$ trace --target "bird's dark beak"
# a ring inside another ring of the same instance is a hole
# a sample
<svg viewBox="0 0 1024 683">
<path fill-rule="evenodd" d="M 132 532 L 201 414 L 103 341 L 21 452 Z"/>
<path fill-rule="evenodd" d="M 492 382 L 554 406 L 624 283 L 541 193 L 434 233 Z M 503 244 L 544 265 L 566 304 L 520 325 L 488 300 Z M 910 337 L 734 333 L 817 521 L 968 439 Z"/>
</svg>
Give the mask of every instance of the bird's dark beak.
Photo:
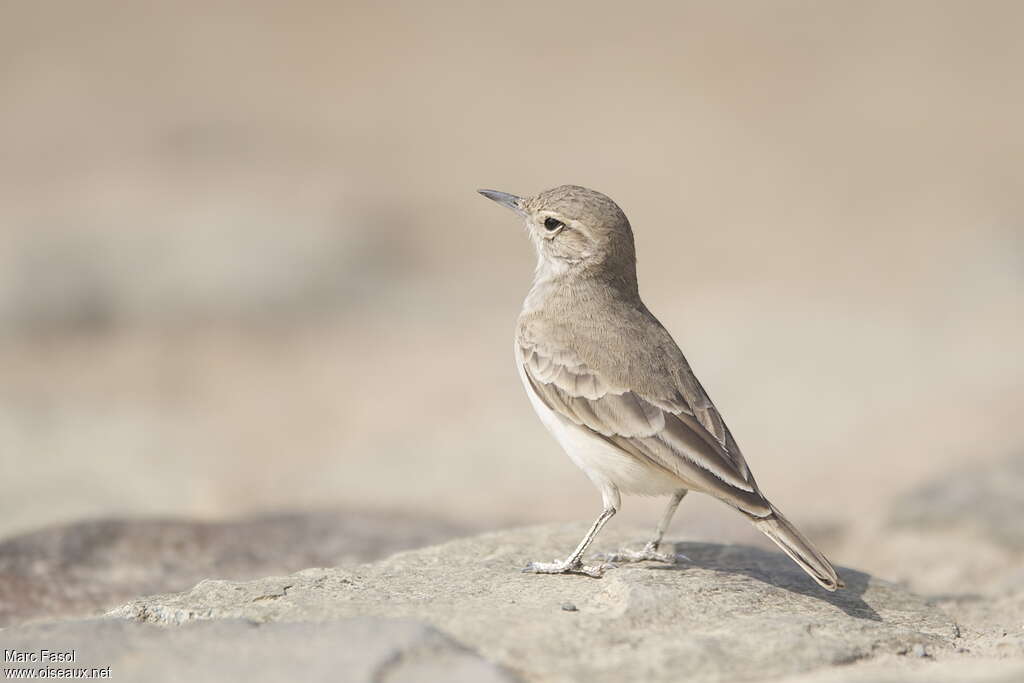
<svg viewBox="0 0 1024 683">
<path fill-rule="evenodd" d="M 477 191 L 482 195 L 514 211 L 520 215 L 525 216 L 526 212 L 522 205 L 522 198 L 511 194 L 494 190 L 482 189 Z"/>
</svg>

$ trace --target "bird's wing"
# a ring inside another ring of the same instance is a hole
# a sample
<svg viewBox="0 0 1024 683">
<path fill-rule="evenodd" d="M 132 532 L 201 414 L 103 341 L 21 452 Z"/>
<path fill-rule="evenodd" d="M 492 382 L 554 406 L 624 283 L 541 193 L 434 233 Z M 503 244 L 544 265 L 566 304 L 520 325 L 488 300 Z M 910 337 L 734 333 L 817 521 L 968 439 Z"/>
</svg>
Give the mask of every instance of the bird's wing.
<svg viewBox="0 0 1024 683">
<path fill-rule="evenodd" d="M 574 423 L 590 430 L 627 453 L 655 467 L 664 469 L 681 478 L 688 487 L 711 494 L 755 516 L 768 516 L 772 509 L 762 496 L 720 415 L 684 361 L 675 391 L 654 395 L 617 385 L 607 374 L 587 365 L 572 351 L 521 339 L 517 343 L 518 358 L 533 390 L 547 407 Z"/>
</svg>

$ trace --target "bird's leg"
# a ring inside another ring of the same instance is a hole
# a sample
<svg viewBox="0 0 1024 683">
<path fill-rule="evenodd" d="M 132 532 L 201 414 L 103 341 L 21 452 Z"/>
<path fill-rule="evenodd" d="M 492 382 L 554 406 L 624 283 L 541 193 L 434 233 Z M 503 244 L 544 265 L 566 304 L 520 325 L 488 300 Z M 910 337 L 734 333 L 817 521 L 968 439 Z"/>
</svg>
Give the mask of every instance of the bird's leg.
<svg viewBox="0 0 1024 683">
<path fill-rule="evenodd" d="M 637 562 L 646 560 L 673 563 L 680 557 L 687 560 L 686 556 L 658 552 L 665 533 L 679 504 L 688 491 L 687 489 L 680 489 L 674 493 L 665 511 L 656 528 L 654 536 L 639 552 L 625 549 L 605 555 L 604 559 L 609 562 Z"/>
<path fill-rule="evenodd" d="M 681 501 L 689 491 L 686 489 L 681 489 L 674 492 L 665 511 L 656 528 L 654 537 L 645 545 L 645 550 L 657 551 L 676 511 Z"/>
<path fill-rule="evenodd" d="M 610 568 L 610 565 L 604 564 L 596 566 L 583 566 L 582 561 L 582 556 L 596 535 L 608 520 L 616 513 L 616 509 L 605 507 L 587 533 L 570 556 L 566 560 L 548 563 L 534 562 L 529 563 L 522 571 L 528 573 L 560 574 L 565 573 L 583 574 L 597 578 L 601 577 L 605 569 Z"/>
<path fill-rule="evenodd" d="M 616 513 L 620 503 L 618 491 L 614 486 L 606 486 L 602 491 L 604 506 L 602 511 L 588 531 L 572 553 L 565 560 L 548 563 L 534 562 L 529 563 L 522 571 L 526 573 L 560 574 L 567 573 L 587 575 L 596 578 L 600 578 L 605 570 L 614 567 L 608 563 L 594 566 L 585 566 L 582 562 L 583 555 L 595 537 L 610 518 Z"/>
</svg>

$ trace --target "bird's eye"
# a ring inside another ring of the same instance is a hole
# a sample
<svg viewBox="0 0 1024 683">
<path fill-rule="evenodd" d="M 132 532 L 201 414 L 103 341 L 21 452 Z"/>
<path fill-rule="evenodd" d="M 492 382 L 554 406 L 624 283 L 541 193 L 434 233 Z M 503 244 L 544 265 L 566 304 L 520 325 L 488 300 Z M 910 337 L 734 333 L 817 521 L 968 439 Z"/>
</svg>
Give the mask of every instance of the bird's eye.
<svg viewBox="0 0 1024 683">
<path fill-rule="evenodd" d="M 544 226 L 547 231 L 552 232 L 564 227 L 564 223 L 552 217 L 548 217 L 544 222 Z"/>
</svg>

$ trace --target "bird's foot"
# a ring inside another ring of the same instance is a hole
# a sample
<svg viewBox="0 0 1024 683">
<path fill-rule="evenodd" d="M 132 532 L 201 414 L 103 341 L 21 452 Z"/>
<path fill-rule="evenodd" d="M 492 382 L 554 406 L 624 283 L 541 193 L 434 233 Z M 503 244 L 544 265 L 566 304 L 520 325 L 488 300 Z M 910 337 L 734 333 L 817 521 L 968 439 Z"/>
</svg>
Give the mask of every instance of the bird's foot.
<svg viewBox="0 0 1024 683">
<path fill-rule="evenodd" d="M 547 563 L 537 562 L 531 562 L 521 570 L 525 573 L 552 574 L 577 574 L 589 576 L 595 578 L 601 578 L 606 570 L 614 568 L 614 565 L 607 563 L 592 566 L 584 565 L 579 560 L 572 562 L 564 560 Z"/>
<path fill-rule="evenodd" d="M 689 562 L 689 558 L 681 554 L 658 552 L 658 547 L 652 543 L 648 543 L 642 550 L 638 551 L 626 549 L 621 549 L 616 552 L 604 554 L 601 556 L 606 562 L 627 563 L 650 561 L 662 562 L 669 564 L 674 564 L 681 559 Z"/>
</svg>

